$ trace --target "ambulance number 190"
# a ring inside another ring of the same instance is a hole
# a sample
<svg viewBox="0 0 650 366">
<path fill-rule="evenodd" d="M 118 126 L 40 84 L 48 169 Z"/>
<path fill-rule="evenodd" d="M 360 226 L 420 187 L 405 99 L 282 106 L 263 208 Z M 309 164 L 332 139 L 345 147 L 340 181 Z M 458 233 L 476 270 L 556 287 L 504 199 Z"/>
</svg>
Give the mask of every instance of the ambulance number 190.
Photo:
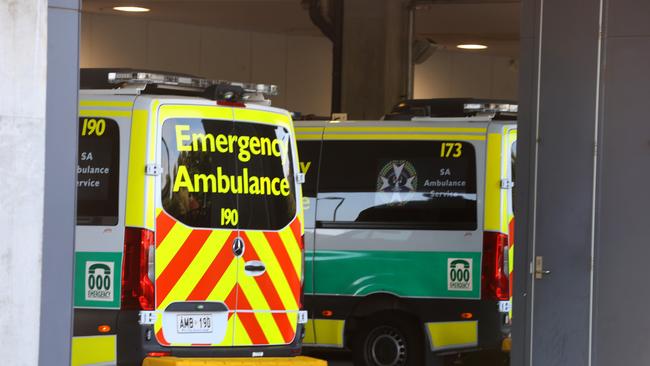
<svg viewBox="0 0 650 366">
<path fill-rule="evenodd" d="M 95 135 L 99 137 L 102 136 L 105 131 L 106 127 L 106 123 L 104 119 L 84 118 L 82 126 L 82 131 L 81 135 L 86 136 Z"/>
<path fill-rule="evenodd" d="M 237 209 L 222 208 L 221 211 L 221 225 L 224 226 L 228 225 L 232 226 L 236 226 L 238 223 L 238 213 Z"/>
</svg>

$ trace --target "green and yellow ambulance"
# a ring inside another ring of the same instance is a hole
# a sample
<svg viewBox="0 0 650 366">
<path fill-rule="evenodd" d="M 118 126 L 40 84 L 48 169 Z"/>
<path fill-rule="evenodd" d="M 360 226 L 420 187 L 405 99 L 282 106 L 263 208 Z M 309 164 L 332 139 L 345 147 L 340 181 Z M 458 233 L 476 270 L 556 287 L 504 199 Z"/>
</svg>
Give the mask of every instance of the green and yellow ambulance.
<svg viewBox="0 0 650 366">
<path fill-rule="evenodd" d="M 517 130 L 515 120 L 498 120 L 482 103 L 460 106 L 483 111 L 467 117 L 423 117 L 406 120 L 356 121 L 298 121 L 296 125 L 301 171 L 307 176 L 303 187 L 306 235 L 305 304 L 311 316 L 306 329 L 305 346 L 352 349 L 356 366 L 386 366 L 437 364 L 441 355 L 483 349 L 500 349 L 508 346 L 510 322 L 514 215 L 513 198 Z M 491 107 L 516 113 L 516 105 L 497 105 Z"/>
</svg>

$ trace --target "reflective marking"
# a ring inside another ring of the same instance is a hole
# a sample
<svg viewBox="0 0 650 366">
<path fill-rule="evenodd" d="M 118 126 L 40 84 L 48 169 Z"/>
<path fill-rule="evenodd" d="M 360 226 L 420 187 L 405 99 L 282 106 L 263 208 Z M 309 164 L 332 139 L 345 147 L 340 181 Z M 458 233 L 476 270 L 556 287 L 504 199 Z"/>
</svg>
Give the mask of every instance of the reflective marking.
<svg viewBox="0 0 650 366">
<path fill-rule="evenodd" d="M 212 262 L 202 275 L 199 281 L 193 289 L 188 298 L 190 300 L 206 300 L 217 284 L 224 276 L 224 274 L 232 264 L 234 260 L 230 246 L 228 245 L 236 236 L 236 232 L 232 232 L 225 241 L 223 246 L 219 249 L 215 247 L 215 251 L 219 250 L 218 255 L 214 258 Z M 216 300 L 220 300 L 224 297 L 217 297 Z M 232 306 L 231 310 L 235 308 Z"/>
<path fill-rule="evenodd" d="M 171 229 L 167 235 L 162 241 L 156 250 L 155 257 L 156 264 L 155 269 L 156 277 L 157 279 L 170 262 L 191 233 L 193 230 L 180 223 L 176 223 Z"/>
<path fill-rule="evenodd" d="M 500 201 L 501 193 L 500 183 L 501 171 L 501 162 L 500 158 L 501 152 L 501 133 L 490 133 L 488 136 L 487 148 L 485 189 L 484 230 L 498 232 L 507 232 L 502 230 L 501 225 L 502 217 Z"/>
<path fill-rule="evenodd" d="M 185 271 L 181 274 L 164 300 L 158 308 L 165 309 L 169 302 L 176 301 L 183 301 L 188 299 L 193 291 L 197 286 L 203 275 L 207 270 L 219 252 L 224 246 L 228 233 L 221 231 L 213 231 L 202 246 L 199 251 Z"/>
<path fill-rule="evenodd" d="M 194 230 L 191 233 L 166 267 L 163 269 L 161 274 L 156 279 L 156 299 L 158 303 L 157 308 L 160 308 L 160 305 L 167 302 L 167 299 L 172 300 L 169 294 L 191 264 L 210 235 L 210 231 L 206 230 Z"/>
<path fill-rule="evenodd" d="M 146 163 L 146 146 L 143 146 L 146 140 L 147 132 L 147 123 L 148 115 L 146 111 L 135 110 L 131 126 L 131 135 L 128 159 L 128 168 L 126 206 L 126 226 L 133 227 L 145 227 L 145 202 L 144 198 L 145 186 L 145 182 L 144 167 Z"/>
<path fill-rule="evenodd" d="M 345 322 L 344 320 L 324 319 L 315 319 L 313 324 L 315 331 L 315 344 L 326 347 L 333 347 L 342 348 L 344 345 L 344 336 Z"/>
<path fill-rule="evenodd" d="M 132 108 L 134 103 L 133 101 L 116 101 L 94 100 L 82 100 L 78 103 L 80 107 L 107 107 L 128 108 Z"/>
<path fill-rule="evenodd" d="M 265 263 L 267 270 L 265 274 L 255 278 L 263 279 L 268 279 L 270 283 L 269 285 L 275 287 L 280 299 L 280 303 L 269 303 L 272 307 L 281 310 L 298 310 L 298 305 L 280 264 L 277 257 L 269 244 L 266 240 L 263 233 L 259 232 L 250 232 L 246 234 L 254 244 L 255 251 L 261 261 Z"/>
<path fill-rule="evenodd" d="M 477 346 L 478 342 L 478 321 L 457 321 L 455 322 L 443 322 L 425 323 L 430 343 L 431 349 L 434 351 L 449 349 L 470 347 Z"/>
<path fill-rule="evenodd" d="M 280 125 L 292 131 L 291 125 L 290 118 L 286 115 L 269 111 L 257 110 L 248 108 L 244 109 L 238 108 L 233 108 L 233 118 L 235 122 L 239 121 L 246 122 L 262 123 L 274 125 Z"/>
<path fill-rule="evenodd" d="M 305 134 L 297 133 L 296 138 L 299 140 L 320 140 L 322 139 L 322 135 L 320 134 Z"/>
<path fill-rule="evenodd" d="M 218 281 L 210 293 L 207 298 L 210 299 L 220 299 L 227 298 L 228 294 L 233 290 L 233 285 L 236 284 L 237 278 L 237 261 L 232 260 L 228 267 L 221 278 L 217 279 Z M 233 305 L 232 309 L 236 308 Z"/>
<path fill-rule="evenodd" d="M 303 344 L 315 344 L 316 342 L 314 324 L 312 320 L 308 320 L 305 326 L 305 335 L 303 339 Z"/>
<path fill-rule="evenodd" d="M 132 113 L 131 111 L 107 110 L 96 110 L 84 109 L 79 111 L 79 116 L 97 116 L 99 115 L 109 117 L 131 117 Z"/>
<path fill-rule="evenodd" d="M 450 140 L 465 141 L 469 140 L 484 141 L 486 137 L 483 135 L 451 135 L 429 134 L 396 134 L 398 133 L 390 134 L 339 134 L 328 132 L 326 132 L 324 136 L 324 140 Z"/>
<path fill-rule="evenodd" d="M 116 335 L 111 335 L 107 336 L 73 337 L 71 347 L 71 366 L 77 366 L 93 364 L 104 364 L 115 363 L 116 359 Z"/>
<path fill-rule="evenodd" d="M 459 127 L 455 128 L 445 127 L 418 127 L 408 126 L 400 127 L 402 126 L 379 127 L 372 126 L 366 127 L 353 127 L 342 126 L 338 127 L 329 127 L 327 132 L 333 133 L 340 129 L 343 132 L 366 132 L 370 133 L 383 132 L 408 132 L 412 131 L 425 132 L 452 133 L 456 132 L 465 133 L 476 133 L 483 134 L 488 130 L 485 128 Z"/>
</svg>

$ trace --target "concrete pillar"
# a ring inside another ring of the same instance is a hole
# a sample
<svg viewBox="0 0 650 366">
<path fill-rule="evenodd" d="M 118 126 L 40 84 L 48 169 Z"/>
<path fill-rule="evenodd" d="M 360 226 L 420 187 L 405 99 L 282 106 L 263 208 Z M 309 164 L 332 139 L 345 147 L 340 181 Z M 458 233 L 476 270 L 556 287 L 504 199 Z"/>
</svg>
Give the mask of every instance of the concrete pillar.
<svg viewBox="0 0 650 366">
<path fill-rule="evenodd" d="M 76 180 L 78 120 L 79 56 L 80 0 L 49 0 L 48 17 L 47 75 L 46 134 L 46 157 L 44 210 L 42 282 L 40 352 L 39 365 L 69 365 L 72 328 L 74 245 L 76 194 Z"/>
<path fill-rule="evenodd" d="M 13 1 L 1 0 L 0 5 L 0 78 L 2 84 L 0 91 L 0 308 L 0 358 L 3 364 L 18 366 L 32 366 L 38 364 L 39 350 L 39 322 L 40 316 L 43 210 L 44 202 L 46 86 L 47 34 L 47 0 L 29 0 Z"/>
<path fill-rule="evenodd" d="M 375 119 L 381 117 L 395 104 L 407 96 L 408 64 L 409 16 L 407 0 L 345 0 L 343 12 L 342 87 L 342 112 L 346 112 L 353 119 Z"/>
</svg>

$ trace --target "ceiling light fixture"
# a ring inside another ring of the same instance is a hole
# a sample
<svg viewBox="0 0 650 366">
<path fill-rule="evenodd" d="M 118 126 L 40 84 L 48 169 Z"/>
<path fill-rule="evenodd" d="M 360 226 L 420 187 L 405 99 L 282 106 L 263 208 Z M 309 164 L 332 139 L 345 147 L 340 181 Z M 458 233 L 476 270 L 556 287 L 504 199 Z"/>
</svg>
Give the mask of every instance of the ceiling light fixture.
<svg viewBox="0 0 650 366">
<path fill-rule="evenodd" d="M 150 10 L 151 9 L 142 7 L 134 6 L 116 6 L 118 7 L 113 7 L 114 10 L 125 12 L 149 12 Z"/>
<path fill-rule="evenodd" d="M 480 50 L 487 49 L 487 47 L 486 45 L 478 44 L 461 44 L 457 45 L 457 49 L 458 48 L 470 50 Z"/>
</svg>

